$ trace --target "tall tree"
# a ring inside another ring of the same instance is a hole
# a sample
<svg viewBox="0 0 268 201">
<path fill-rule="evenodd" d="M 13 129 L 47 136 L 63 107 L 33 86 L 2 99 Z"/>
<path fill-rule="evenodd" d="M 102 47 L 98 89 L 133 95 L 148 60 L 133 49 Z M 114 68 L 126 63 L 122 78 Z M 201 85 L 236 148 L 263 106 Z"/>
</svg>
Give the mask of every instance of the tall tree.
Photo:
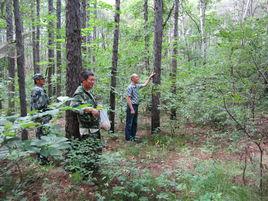
<svg viewBox="0 0 268 201">
<path fill-rule="evenodd" d="M 242 21 L 244 21 L 245 20 L 247 16 L 253 15 L 252 6 L 253 8 L 253 1 L 251 0 L 247 0 L 247 3 L 246 1 L 244 12 L 242 17 Z M 244 4 L 243 7 L 244 9 Z"/>
<path fill-rule="evenodd" d="M 15 110 L 15 99 L 14 101 L 15 85 L 14 81 L 15 77 L 15 59 L 10 55 L 8 55 L 8 81 L 9 79 L 8 88 L 8 115 L 10 115 L 14 114 Z M 13 25 L 13 18 L 12 13 L 13 15 L 12 4 L 12 0 L 6 0 L 6 25 L 7 23 L 6 32 L 6 36 L 8 44 L 12 43 L 13 39 L 13 34 L 14 30 Z"/>
<path fill-rule="evenodd" d="M 115 0 L 115 7 L 116 7 L 115 11 L 114 20 L 115 24 L 114 31 L 113 50 L 112 60 L 111 79 L 110 99 L 110 107 L 111 111 L 110 111 L 109 115 L 111 123 L 111 132 L 114 132 L 115 128 L 115 101 L 116 103 L 115 97 L 116 79 L 117 73 L 118 55 L 119 34 L 119 30 L 120 14 L 120 0 Z"/>
<path fill-rule="evenodd" d="M 81 28 L 84 29 L 88 27 L 88 22 L 89 14 L 88 16 L 89 5 L 88 0 L 82 0 L 81 3 Z M 90 55 L 88 51 L 89 48 L 87 43 L 89 42 L 89 36 L 82 35 L 82 56 L 83 54 L 82 60 L 83 58 L 82 62 L 84 63 L 89 60 L 91 60 L 87 58 L 90 58 Z M 89 33 L 88 35 L 90 35 Z"/>
<path fill-rule="evenodd" d="M 61 58 L 61 41 L 60 43 L 61 35 L 61 0 L 57 0 L 57 4 L 56 8 L 57 12 L 57 35 L 56 52 L 56 57 L 57 75 L 57 81 L 56 92 L 56 96 L 60 96 L 61 94 L 61 67 L 62 63 Z"/>
<path fill-rule="evenodd" d="M 96 43 L 97 33 L 96 21 L 97 19 L 97 0 L 94 0 L 94 19 L 93 34 L 93 38 L 92 38 L 94 42 L 95 43 Z M 96 62 L 96 58 L 94 50 L 92 53 L 93 53 L 92 56 L 92 62 L 94 66 Z"/>
<path fill-rule="evenodd" d="M 38 64 L 37 66 L 36 55 L 37 51 L 36 50 L 36 25 L 35 18 L 36 20 L 34 9 L 35 7 L 34 6 L 35 4 L 33 0 L 31 3 L 31 13 L 32 29 L 31 31 L 32 35 L 32 53 L 33 61 L 34 73 L 39 73 L 40 71 Z"/>
<path fill-rule="evenodd" d="M 36 51 L 36 65 L 37 71 L 40 71 L 40 63 L 39 65 L 40 59 L 40 0 L 36 0 L 36 23 L 37 21 L 36 26 L 36 43 L 35 41 L 36 49 L 35 47 Z"/>
<path fill-rule="evenodd" d="M 18 77 L 19 88 L 20 102 L 20 113 L 22 117 L 26 116 L 27 114 L 27 104 L 26 100 L 25 83 L 25 67 L 24 46 L 22 34 L 23 30 L 23 27 L 21 18 L 19 0 L 13 0 L 14 13 L 16 38 L 17 61 Z M 23 140 L 29 139 L 28 138 L 28 134 L 25 128 L 22 132 L 21 136 Z"/>
<path fill-rule="evenodd" d="M 148 21 L 148 0 L 144 0 L 144 27 L 145 35 L 144 39 L 145 51 L 145 58 L 144 63 L 145 61 L 144 65 L 145 63 L 145 68 L 149 73 L 149 38 Z"/>
<path fill-rule="evenodd" d="M 53 89 L 52 78 L 52 74 L 53 76 L 55 72 L 54 57 L 54 50 L 53 46 L 54 40 L 54 26 L 53 19 L 54 18 L 50 17 L 48 23 L 48 63 L 49 61 L 48 68 L 48 72 L 47 70 L 48 76 L 47 74 L 48 80 L 48 96 L 52 96 L 53 94 Z M 48 0 L 48 12 L 50 16 L 52 16 L 54 12 L 53 11 L 53 0 Z"/>
<path fill-rule="evenodd" d="M 178 46 L 177 48 L 178 32 L 178 20 L 179 4 L 179 0 L 174 0 L 174 22 L 173 39 L 174 40 L 173 43 L 172 60 L 171 80 L 172 84 L 171 85 L 171 92 L 175 98 L 176 92 L 176 82 L 177 66 Z M 173 107 L 171 110 L 171 114 L 170 118 L 172 119 L 176 119 L 176 108 Z"/>
<path fill-rule="evenodd" d="M 206 0 L 200 0 L 199 2 L 200 18 L 200 23 L 201 39 L 201 54 L 203 61 L 204 65 L 206 62 L 206 54 L 207 48 L 206 50 L 207 46 L 206 39 L 205 24 L 205 20 L 206 4 Z"/>
<path fill-rule="evenodd" d="M 151 126 L 151 132 L 154 133 L 159 129 L 160 125 L 160 112 L 159 108 L 160 102 L 160 92 L 159 87 L 161 83 L 161 65 L 162 45 L 163 25 L 163 1 L 161 0 L 154 0 L 154 11 L 155 15 L 154 24 L 154 72 L 157 74 L 153 77 L 153 81 L 154 85 L 152 91 L 152 105 Z"/>
<path fill-rule="evenodd" d="M 67 52 L 67 71 L 66 78 L 67 76 L 66 85 L 66 95 L 71 97 L 80 83 L 79 78 L 79 74 L 82 68 L 81 47 L 81 24 L 80 15 L 81 17 L 80 10 L 80 0 L 67 0 L 66 11 L 66 32 L 67 42 L 66 46 Z M 65 128 L 66 132 L 66 137 L 70 138 L 71 137 L 76 137 L 74 138 L 80 137 L 79 130 L 79 126 L 76 114 L 71 111 L 66 111 L 66 124 Z"/>
<path fill-rule="evenodd" d="M 87 16 L 88 18 L 87 11 L 88 5 L 87 0 L 81 0 L 81 28 L 86 28 L 87 26 Z"/>
</svg>

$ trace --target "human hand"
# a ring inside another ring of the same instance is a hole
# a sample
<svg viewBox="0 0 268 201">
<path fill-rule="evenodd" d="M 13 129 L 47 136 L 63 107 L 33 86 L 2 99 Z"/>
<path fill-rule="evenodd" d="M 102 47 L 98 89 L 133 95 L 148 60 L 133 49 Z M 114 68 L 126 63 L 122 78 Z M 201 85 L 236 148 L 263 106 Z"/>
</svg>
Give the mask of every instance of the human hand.
<svg viewBox="0 0 268 201">
<path fill-rule="evenodd" d="M 150 80 L 156 73 L 154 72 L 153 71 L 149 77 Z"/>
<path fill-rule="evenodd" d="M 84 109 L 84 113 L 91 113 L 93 109 L 92 107 L 88 107 Z"/>
<path fill-rule="evenodd" d="M 91 112 L 91 114 L 95 117 L 99 117 L 99 110 L 93 109 Z"/>
<path fill-rule="evenodd" d="M 135 110 L 133 109 L 131 109 L 131 114 L 135 114 Z"/>
<path fill-rule="evenodd" d="M 86 113 L 90 113 L 89 114 L 91 113 L 94 117 L 98 117 L 99 115 L 99 110 L 95 109 L 91 107 L 88 107 L 84 109 L 85 114 Z"/>
</svg>

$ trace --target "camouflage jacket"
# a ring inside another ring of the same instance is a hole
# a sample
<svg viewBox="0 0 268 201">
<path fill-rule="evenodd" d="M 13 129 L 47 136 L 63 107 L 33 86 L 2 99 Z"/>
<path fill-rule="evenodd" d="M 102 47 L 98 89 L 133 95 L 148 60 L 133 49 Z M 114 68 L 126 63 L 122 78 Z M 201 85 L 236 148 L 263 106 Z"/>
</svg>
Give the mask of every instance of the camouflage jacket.
<svg viewBox="0 0 268 201">
<path fill-rule="evenodd" d="M 81 106 L 83 107 L 78 109 L 80 110 L 75 110 L 75 111 L 77 114 L 79 122 L 79 126 L 82 128 L 99 128 L 99 118 L 95 118 L 92 114 L 84 113 L 84 109 L 83 105 L 85 105 L 85 107 L 91 107 L 96 108 L 97 106 L 97 104 L 95 100 L 93 95 L 89 92 L 86 92 L 82 86 L 79 86 L 76 90 L 73 96 L 73 100 L 72 100 L 70 105 L 73 107 L 77 107 Z"/>
<path fill-rule="evenodd" d="M 46 92 L 42 87 L 36 86 L 35 86 L 32 91 L 31 94 L 31 101 L 30 106 L 31 104 L 31 110 L 42 110 L 42 111 L 46 110 L 49 103 L 49 98 L 46 93 Z"/>
</svg>

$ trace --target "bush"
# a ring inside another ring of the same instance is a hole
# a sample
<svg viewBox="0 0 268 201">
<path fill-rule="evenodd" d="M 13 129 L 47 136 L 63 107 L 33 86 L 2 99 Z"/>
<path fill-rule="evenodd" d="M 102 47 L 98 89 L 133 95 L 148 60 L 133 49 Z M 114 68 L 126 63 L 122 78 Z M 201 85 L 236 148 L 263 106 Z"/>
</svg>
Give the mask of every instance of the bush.
<svg viewBox="0 0 268 201">
<path fill-rule="evenodd" d="M 71 148 L 67 154 L 66 156 L 65 167 L 67 170 L 73 172 L 75 177 L 78 178 L 81 176 L 81 178 L 86 179 L 90 179 L 93 173 L 98 171 L 99 163 L 99 157 L 101 150 L 102 145 L 101 144 L 99 140 L 95 140 L 90 138 L 88 138 L 84 140 L 73 140 L 71 143 Z"/>
</svg>

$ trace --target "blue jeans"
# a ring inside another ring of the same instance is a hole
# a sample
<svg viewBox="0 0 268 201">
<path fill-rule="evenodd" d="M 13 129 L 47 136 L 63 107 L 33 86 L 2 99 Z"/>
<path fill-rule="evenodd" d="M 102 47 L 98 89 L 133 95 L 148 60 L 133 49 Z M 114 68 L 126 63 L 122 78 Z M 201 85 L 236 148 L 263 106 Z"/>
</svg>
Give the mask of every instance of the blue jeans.
<svg viewBox="0 0 268 201">
<path fill-rule="evenodd" d="M 135 140 L 135 138 L 137 130 L 137 126 L 138 112 L 138 105 L 136 104 L 134 104 L 132 105 L 135 111 L 135 114 L 131 114 L 131 111 L 128 105 L 127 107 L 126 114 L 127 112 L 126 119 L 125 136 L 125 138 L 127 141 L 131 140 Z"/>
</svg>

